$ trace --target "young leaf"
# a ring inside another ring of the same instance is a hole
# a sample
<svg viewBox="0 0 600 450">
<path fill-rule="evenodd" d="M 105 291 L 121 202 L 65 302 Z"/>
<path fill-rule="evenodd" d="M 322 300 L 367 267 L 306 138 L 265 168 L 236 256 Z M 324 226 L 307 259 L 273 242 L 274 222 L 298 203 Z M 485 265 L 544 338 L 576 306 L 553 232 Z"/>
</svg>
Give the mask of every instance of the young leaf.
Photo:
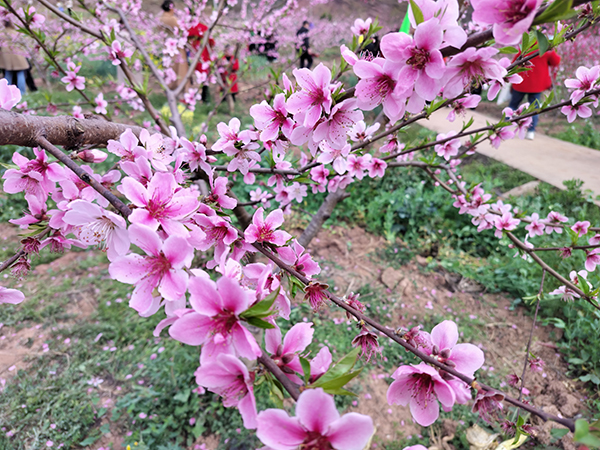
<svg viewBox="0 0 600 450">
<path fill-rule="evenodd" d="M 414 1 L 415 0 L 410 0 L 410 7 L 413 13 L 417 27 L 420 23 L 424 22 L 424 17 L 422 12 L 420 8 Z"/>
<path fill-rule="evenodd" d="M 279 288 L 278 288 L 261 301 L 239 315 L 242 318 L 248 318 L 253 317 L 262 318 L 270 316 L 269 310 L 273 304 L 275 300 L 279 294 Z"/>
<path fill-rule="evenodd" d="M 549 42 L 546 36 L 541 32 L 537 30 L 536 31 L 536 36 L 538 43 L 539 52 L 539 56 L 542 56 L 548 50 L 549 46 Z"/>
<path fill-rule="evenodd" d="M 306 385 L 309 382 L 311 373 L 310 364 L 310 363 L 306 358 L 300 357 L 299 358 L 303 371 L 304 378 Z"/>
<path fill-rule="evenodd" d="M 336 390 L 342 388 L 350 381 L 357 376 L 362 372 L 362 368 L 356 371 L 350 372 L 330 380 L 323 382 L 321 377 L 313 386 L 316 387 L 321 387 L 324 391 L 329 393 L 329 390 Z"/>
<path fill-rule="evenodd" d="M 259 318 L 255 317 L 250 317 L 246 319 L 246 322 L 259 328 L 267 329 L 271 329 L 276 327 L 274 325 Z"/>
<path fill-rule="evenodd" d="M 348 372 L 353 368 L 356 363 L 360 351 L 360 347 L 357 347 L 349 353 L 343 357 L 328 370 L 317 382 L 319 386 L 324 383 L 339 377 Z"/>
</svg>

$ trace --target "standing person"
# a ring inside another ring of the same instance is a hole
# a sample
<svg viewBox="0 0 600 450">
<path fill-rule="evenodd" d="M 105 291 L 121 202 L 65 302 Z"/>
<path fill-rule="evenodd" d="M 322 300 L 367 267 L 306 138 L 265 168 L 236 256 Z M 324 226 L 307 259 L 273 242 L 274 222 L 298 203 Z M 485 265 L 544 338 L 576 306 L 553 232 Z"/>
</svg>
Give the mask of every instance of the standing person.
<svg viewBox="0 0 600 450">
<path fill-rule="evenodd" d="M 550 73 L 550 67 L 555 67 L 559 65 L 561 58 L 555 51 L 548 51 L 541 56 L 537 56 L 530 60 L 531 68 L 527 71 L 518 73 L 524 80 L 520 83 L 512 85 L 511 94 L 510 107 L 514 112 L 527 94 L 529 104 L 535 104 L 539 107 L 541 104 L 541 96 L 542 92 L 552 87 L 553 82 Z M 535 136 L 535 131 L 539 118 L 538 114 L 532 117 L 532 122 L 526 134 L 526 139 L 533 140 Z M 520 52 L 515 59 L 515 60 L 520 56 Z"/>
<path fill-rule="evenodd" d="M 216 41 L 210 36 L 208 42 L 203 50 L 199 61 L 195 68 L 195 70 L 208 77 L 210 67 L 212 47 L 213 49 Z M 201 22 L 200 22 L 188 31 L 188 38 L 192 47 L 197 51 L 200 49 L 204 38 L 204 34 L 209 28 Z M 207 84 L 202 85 L 202 100 L 205 104 L 209 102 L 209 88 Z"/>
<path fill-rule="evenodd" d="M 312 53 L 310 49 L 309 34 L 309 29 L 310 25 L 308 21 L 305 20 L 302 25 L 302 27 L 298 30 L 296 34 L 297 38 L 297 49 L 301 51 L 300 60 L 300 68 L 306 68 L 311 69 L 313 62 L 313 58 Z"/>
<path fill-rule="evenodd" d="M 170 37 L 176 38 L 175 30 L 180 28 L 174 12 L 174 4 L 172 0 L 165 0 L 161 6 L 163 12 L 160 18 L 161 23 L 169 30 Z M 174 62 L 172 67 L 177 77 L 177 79 L 169 85 L 170 90 L 176 88 L 180 82 L 184 79 L 188 69 L 187 55 L 184 48 L 180 48 L 178 54 L 175 55 Z"/>
<path fill-rule="evenodd" d="M 6 78 L 9 85 L 14 84 L 18 87 L 23 96 L 26 92 L 26 73 L 30 66 L 27 60 L 14 45 L 17 39 L 18 33 L 9 20 L 5 20 L 4 23 L 5 32 L 3 37 L 3 41 L 0 45 L 0 68 L 5 70 L 4 78 Z"/>
<path fill-rule="evenodd" d="M 221 77 L 226 88 L 228 87 L 233 101 L 236 102 L 236 95 L 239 91 L 237 81 L 237 72 L 239 69 L 239 62 L 236 56 L 237 51 L 233 50 L 232 46 L 227 46 L 223 57 L 221 71 Z"/>
</svg>

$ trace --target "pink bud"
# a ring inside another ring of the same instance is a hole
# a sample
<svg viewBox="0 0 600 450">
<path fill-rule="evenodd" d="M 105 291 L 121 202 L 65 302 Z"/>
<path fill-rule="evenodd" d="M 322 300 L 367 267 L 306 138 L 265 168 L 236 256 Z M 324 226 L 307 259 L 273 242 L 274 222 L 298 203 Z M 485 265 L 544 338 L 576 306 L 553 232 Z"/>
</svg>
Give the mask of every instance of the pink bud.
<svg viewBox="0 0 600 450">
<path fill-rule="evenodd" d="M 86 150 L 79 152 L 76 156 L 83 161 L 89 163 L 100 163 L 105 161 L 108 155 L 104 152 L 99 150 L 93 149 L 95 150 Z"/>
</svg>

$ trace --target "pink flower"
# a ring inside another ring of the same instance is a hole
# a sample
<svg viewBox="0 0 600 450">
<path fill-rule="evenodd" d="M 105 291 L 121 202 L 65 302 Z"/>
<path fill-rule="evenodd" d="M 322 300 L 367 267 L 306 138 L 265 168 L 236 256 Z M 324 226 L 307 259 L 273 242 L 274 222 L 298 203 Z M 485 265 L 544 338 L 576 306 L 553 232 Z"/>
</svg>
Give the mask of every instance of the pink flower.
<svg viewBox="0 0 600 450">
<path fill-rule="evenodd" d="M 495 216 L 495 225 L 496 229 L 495 234 L 496 237 L 501 238 L 503 230 L 510 231 L 514 230 L 520 222 L 520 220 L 513 217 L 513 216 L 510 212 L 506 212 L 501 216 Z"/>
<path fill-rule="evenodd" d="M 451 139 L 442 144 L 435 145 L 434 149 L 438 155 L 438 156 L 442 157 L 447 161 L 458 154 L 461 144 L 460 139 Z M 446 134 L 439 134 L 436 139 L 438 141 L 446 139 L 457 134 L 453 129 Z"/>
<path fill-rule="evenodd" d="M 172 338 L 189 345 L 204 345 L 201 358 L 202 363 L 209 359 L 213 359 L 219 353 L 229 353 L 253 360 L 261 354 L 261 350 L 252 334 L 242 324 L 239 315 L 250 307 L 252 299 L 248 292 L 243 289 L 236 280 L 228 277 L 221 277 L 215 283 L 206 276 L 198 276 L 190 279 L 189 283 L 190 301 L 193 311 L 182 316 L 171 325 L 169 332 Z"/>
<path fill-rule="evenodd" d="M 228 179 L 225 177 L 219 177 L 212 184 L 212 194 L 205 200 L 211 202 L 215 202 L 221 207 L 227 209 L 231 209 L 235 208 L 237 204 L 237 200 L 233 199 L 233 198 L 226 195 L 228 191 L 228 185 L 227 187 Z"/>
<path fill-rule="evenodd" d="M 600 265 L 600 248 L 597 248 L 590 251 L 586 251 L 586 256 L 585 267 L 588 272 L 590 272 L 594 271 L 597 265 Z"/>
<path fill-rule="evenodd" d="M 313 311 L 318 311 L 325 302 L 327 298 L 326 290 L 329 286 L 325 284 L 318 283 L 313 281 L 308 284 L 305 288 L 305 300 L 308 300 L 310 305 L 313 309 Z"/>
<path fill-rule="evenodd" d="M 302 246 L 295 239 L 287 246 L 282 247 L 275 249 L 283 262 L 293 267 L 295 270 L 309 278 L 320 273 L 321 270 L 318 264 L 314 261 L 309 253 L 305 253 L 305 248 Z"/>
<path fill-rule="evenodd" d="M 299 323 L 293 326 L 286 334 L 282 342 L 281 330 L 277 327 L 265 330 L 265 348 L 271 357 L 290 380 L 297 384 L 303 384 L 302 380 L 294 373 L 302 373 L 303 371 L 298 354 L 306 349 L 306 348 L 312 341 L 314 331 L 312 328 L 312 323 L 307 323 Z"/>
<path fill-rule="evenodd" d="M 108 102 L 104 99 L 103 94 L 104 93 L 99 93 L 94 100 L 97 106 L 95 108 L 95 112 L 98 114 L 107 114 L 107 110 L 106 107 L 108 106 Z"/>
<path fill-rule="evenodd" d="M 473 344 L 465 343 L 457 344 L 459 335 L 456 323 L 449 320 L 445 320 L 433 328 L 430 335 L 421 331 L 421 335 L 431 343 L 431 354 L 436 357 L 439 361 L 453 367 L 458 371 L 468 376 L 472 377 L 477 370 L 482 366 L 485 360 L 483 351 Z"/>
<path fill-rule="evenodd" d="M 503 409 L 502 401 L 505 399 L 503 394 L 491 391 L 479 391 L 474 402 L 472 410 L 473 413 L 477 413 L 483 420 L 490 424 L 498 419 L 498 412 Z"/>
<path fill-rule="evenodd" d="M 383 177 L 385 173 L 385 170 L 387 166 L 386 162 L 380 159 L 376 158 L 371 158 L 367 163 L 367 167 L 368 173 L 370 178 L 379 177 Z"/>
<path fill-rule="evenodd" d="M 463 52 L 453 57 L 447 65 L 444 80 L 444 98 L 453 98 L 461 94 L 464 89 L 469 87 L 473 83 L 482 83 L 487 80 L 494 80 L 498 82 L 502 82 L 507 73 L 506 69 L 499 64 L 493 57 L 498 53 L 498 50 L 489 47 L 478 49 L 471 47 Z"/>
<path fill-rule="evenodd" d="M 415 93 L 424 100 L 433 100 L 441 88 L 441 79 L 444 75 L 445 69 L 443 58 L 439 49 L 443 39 L 443 33 L 438 18 L 431 18 L 417 26 L 414 35 L 414 39 L 404 33 L 390 33 L 384 36 L 381 41 L 381 51 L 389 61 L 396 63 L 396 67 L 400 70 L 398 78 L 404 86 L 414 86 Z"/>
<path fill-rule="evenodd" d="M 597 80 L 600 76 L 600 66 L 594 66 L 589 69 L 581 65 L 576 71 L 576 79 L 569 79 L 565 80 L 565 86 L 570 89 L 575 89 L 571 94 L 571 101 L 574 106 L 579 101 L 584 97 L 586 92 L 593 89 L 596 85 Z"/>
<path fill-rule="evenodd" d="M 562 226 L 557 226 L 568 221 L 567 217 L 557 212 L 551 211 L 548 215 L 544 222 L 546 226 L 545 229 L 546 234 L 550 234 L 554 231 L 558 234 L 562 234 L 563 229 Z"/>
<path fill-rule="evenodd" d="M 524 228 L 529 232 L 529 237 L 533 237 L 537 235 L 542 236 L 544 233 L 545 224 L 540 220 L 538 213 L 533 213 L 531 217 L 527 217 L 532 221 Z"/>
<path fill-rule="evenodd" d="M 282 246 L 291 238 L 290 234 L 284 231 L 275 229 L 282 225 L 284 221 L 283 215 L 283 211 L 280 209 L 273 211 L 267 215 L 266 220 L 264 217 L 264 211 L 262 207 L 258 208 L 253 217 L 253 221 L 245 231 L 244 237 L 248 243 L 252 243 L 256 242 L 261 243 L 270 243 L 278 246 Z"/>
<path fill-rule="evenodd" d="M 121 65 L 121 59 L 130 58 L 134 52 L 128 48 L 124 48 L 118 40 L 112 42 L 111 46 L 107 48 L 108 53 L 113 65 Z"/>
<path fill-rule="evenodd" d="M 350 138 L 353 142 L 360 142 L 372 138 L 373 134 L 379 129 L 381 124 L 377 122 L 367 128 L 365 121 L 364 120 L 360 120 L 354 124 L 348 134 Z"/>
<path fill-rule="evenodd" d="M 346 144 L 340 148 L 335 148 L 330 145 L 327 141 L 323 141 L 321 145 L 322 152 L 317 159 L 317 162 L 324 164 L 331 163 L 335 171 L 339 174 L 344 174 L 347 169 L 347 162 L 345 157 L 347 157 L 351 149 L 350 144 Z"/>
<path fill-rule="evenodd" d="M 352 346 L 355 347 L 359 346 L 361 349 L 361 356 L 366 357 L 366 361 L 369 362 L 371 358 L 375 353 L 381 355 L 382 349 L 378 342 L 378 336 L 369 330 L 364 326 L 362 330 L 352 341 Z"/>
<path fill-rule="evenodd" d="M 69 204 L 70 210 L 66 212 L 63 218 L 64 222 L 75 227 L 74 232 L 78 239 L 88 245 L 98 245 L 107 250 L 108 259 L 112 261 L 118 257 L 126 254 L 129 249 L 130 243 L 125 219 L 92 203 L 82 200 L 75 200 Z"/>
<path fill-rule="evenodd" d="M 474 10 L 472 17 L 474 22 L 485 25 L 489 24 L 493 24 L 493 34 L 495 39 L 498 44 L 507 45 L 513 45 L 519 43 L 524 32 L 528 31 L 543 0 L 472 0 L 471 4 Z"/>
<path fill-rule="evenodd" d="M 108 140 L 107 150 L 127 161 L 133 161 L 136 157 L 141 156 L 148 157 L 147 151 L 139 145 L 139 140 L 129 128 L 124 132 L 122 133 L 118 141 L 112 140 Z"/>
<path fill-rule="evenodd" d="M 56 183 L 65 179 L 65 170 L 57 163 L 48 163 L 48 158 L 44 150 L 33 149 L 36 159 L 29 160 L 18 152 L 14 152 L 12 160 L 19 168 L 18 170 L 14 169 L 10 169 L 5 172 L 3 176 L 5 180 L 3 187 L 4 192 L 13 194 L 24 191 L 26 195 L 34 195 L 44 204 L 49 193 L 53 193 L 56 187 Z"/>
<path fill-rule="evenodd" d="M 574 105 L 566 105 L 561 108 L 561 113 L 566 114 L 568 123 L 572 123 L 578 116 L 582 118 L 587 118 L 592 116 L 592 110 L 588 106 L 583 104 L 582 105 L 578 105 L 572 104 Z"/>
<path fill-rule="evenodd" d="M 496 130 L 490 137 L 490 142 L 496 149 L 500 147 L 501 142 L 505 140 L 512 139 L 515 135 L 516 128 L 513 126 L 505 126 Z"/>
<path fill-rule="evenodd" d="M 437 370 L 424 363 L 414 366 L 400 366 L 391 377 L 395 380 L 390 386 L 387 393 L 388 404 L 410 405 L 410 410 L 414 420 L 421 426 L 429 426 L 439 418 L 439 400 L 446 410 L 452 408 L 456 400 L 454 390 L 440 375 Z"/>
<path fill-rule="evenodd" d="M 391 123 L 397 121 L 404 113 L 406 97 L 402 95 L 409 89 L 408 83 L 400 83 L 398 79 L 398 71 L 396 67 L 387 63 L 385 59 L 381 58 L 376 58 L 371 61 L 361 60 L 357 61 L 353 68 L 354 72 L 360 79 L 355 88 L 355 95 L 358 101 L 358 106 L 364 110 L 371 110 L 383 103 L 383 110 L 385 115 L 390 118 Z"/>
<path fill-rule="evenodd" d="M 297 82 L 301 89 L 290 96 L 287 101 L 287 107 L 288 111 L 294 114 L 294 120 L 305 127 L 312 128 L 321 117 L 323 112 L 329 114 L 331 110 L 332 102 L 330 83 L 331 83 L 331 71 L 321 63 L 312 71 L 306 68 L 298 69 L 294 69 L 293 73 Z"/>
<path fill-rule="evenodd" d="M 130 177 L 125 178 L 120 187 L 121 192 L 137 207 L 129 217 L 130 222 L 145 225 L 156 231 L 161 226 L 168 235 L 188 236 L 188 231 L 181 221 L 195 212 L 199 205 L 197 195 L 192 190 L 180 187 L 172 173 L 155 173 L 146 188 L 140 182 Z"/>
<path fill-rule="evenodd" d="M 452 122 L 456 119 L 456 115 L 464 116 L 467 109 L 476 108 L 480 102 L 482 98 L 478 95 L 468 95 L 463 98 L 461 98 L 452 103 L 452 109 L 446 118 L 448 121 Z"/>
<path fill-rule="evenodd" d="M 6 303 L 13 304 L 18 304 L 22 302 L 25 298 L 24 294 L 21 291 L 0 286 L 0 304 Z"/>
<path fill-rule="evenodd" d="M 323 449 L 332 448 L 338 450 L 363 450 L 374 432 L 373 422 L 370 417 L 356 413 L 348 413 L 341 417 L 336 409 L 333 397 L 325 393 L 321 388 L 307 390 L 301 393 L 296 406 L 296 417 L 289 417 L 285 411 L 278 409 L 270 409 L 259 412 L 257 424 L 257 436 L 263 444 L 274 450 L 293 450 L 299 448 L 306 448 Z"/>
<path fill-rule="evenodd" d="M 65 89 L 69 92 L 75 89 L 80 90 L 85 89 L 85 78 L 77 75 L 82 66 L 75 66 L 75 64 L 69 61 L 68 65 L 68 69 L 66 72 L 66 76 L 60 80 L 67 85 Z"/>
<path fill-rule="evenodd" d="M 369 29 L 372 22 L 372 18 L 368 18 L 365 20 L 358 18 L 354 21 L 354 25 L 351 28 L 352 33 L 357 36 L 365 36 L 368 32 Z"/>
<path fill-rule="evenodd" d="M 200 214 L 196 214 L 192 219 L 199 227 L 202 232 L 198 236 L 192 235 L 194 239 L 192 245 L 199 250 L 206 251 L 214 246 L 215 248 L 215 260 L 219 263 L 222 257 L 228 253 L 230 245 L 235 242 L 238 236 L 237 231 L 231 225 L 228 218 L 218 216 L 215 211 L 205 205 L 205 207 L 201 206 L 200 210 Z"/>
<path fill-rule="evenodd" d="M 208 363 L 204 364 L 196 370 L 195 374 L 198 385 L 203 386 L 209 390 L 216 393 L 224 398 L 223 403 L 225 407 L 237 407 L 242 416 L 244 427 L 248 429 L 255 429 L 257 426 L 257 416 L 255 396 L 253 391 L 254 373 L 250 373 L 244 364 L 234 356 L 226 354 L 220 354 Z"/>
<path fill-rule="evenodd" d="M 313 139 L 319 141 L 324 140 L 334 148 L 340 148 L 344 147 L 347 141 L 347 134 L 351 127 L 358 121 L 363 119 L 363 114 L 360 110 L 356 110 L 356 100 L 349 99 L 335 105 L 332 109 L 329 117 L 319 124 L 315 129 L 313 135 Z"/>
<path fill-rule="evenodd" d="M 280 130 L 286 138 L 290 138 L 294 123 L 292 119 L 287 117 L 288 113 L 286 108 L 285 95 L 281 93 L 275 96 L 273 102 L 273 108 L 265 101 L 257 105 L 253 105 L 250 109 L 250 114 L 254 119 L 257 129 L 261 130 L 260 136 L 260 140 L 265 141 L 275 141 L 279 136 Z"/>
<path fill-rule="evenodd" d="M 0 109 L 10 110 L 20 101 L 21 97 L 21 92 L 17 86 L 9 85 L 8 84 L 7 80 L 4 78 L 0 80 Z"/>
<path fill-rule="evenodd" d="M 179 301 L 185 294 L 189 277 L 184 268 L 190 267 L 193 257 L 193 249 L 184 238 L 177 236 L 170 236 L 163 243 L 154 229 L 138 224 L 132 224 L 129 228 L 129 236 L 132 243 L 144 251 L 147 255 L 129 254 L 118 258 L 111 262 L 109 269 L 110 276 L 118 281 L 135 286 L 129 305 L 144 316 L 151 315 L 158 310 L 159 302 L 153 295 L 154 289 L 158 289 L 158 293 L 167 300 L 172 302 Z"/>
<path fill-rule="evenodd" d="M 591 224 L 589 221 L 577 221 L 571 228 L 571 230 L 578 234 L 576 235 L 579 237 L 586 235 Z"/>
</svg>

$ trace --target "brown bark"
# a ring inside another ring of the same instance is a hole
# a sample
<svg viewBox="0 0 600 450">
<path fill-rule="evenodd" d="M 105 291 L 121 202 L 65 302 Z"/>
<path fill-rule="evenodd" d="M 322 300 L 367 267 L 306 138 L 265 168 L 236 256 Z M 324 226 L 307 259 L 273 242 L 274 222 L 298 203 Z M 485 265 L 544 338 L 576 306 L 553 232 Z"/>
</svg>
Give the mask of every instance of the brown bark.
<svg viewBox="0 0 600 450">
<path fill-rule="evenodd" d="M 334 192 L 328 194 L 317 212 L 313 217 L 309 224 L 298 239 L 298 241 L 302 246 L 306 247 L 318 233 L 326 220 L 330 217 L 336 205 L 342 200 L 350 195 L 342 189 L 339 189 Z"/>
<path fill-rule="evenodd" d="M 55 146 L 62 146 L 68 150 L 78 149 L 84 146 L 91 147 L 106 147 L 109 139 L 118 140 L 121 134 L 129 128 L 138 137 L 143 128 L 136 126 L 113 123 L 96 116 L 90 116 L 84 119 L 79 119 L 69 116 L 48 117 L 44 116 L 26 115 L 0 109 L 0 145 L 15 145 L 29 147 L 36 146 L 40 136 L 44 137 Z"/>
</svg>

